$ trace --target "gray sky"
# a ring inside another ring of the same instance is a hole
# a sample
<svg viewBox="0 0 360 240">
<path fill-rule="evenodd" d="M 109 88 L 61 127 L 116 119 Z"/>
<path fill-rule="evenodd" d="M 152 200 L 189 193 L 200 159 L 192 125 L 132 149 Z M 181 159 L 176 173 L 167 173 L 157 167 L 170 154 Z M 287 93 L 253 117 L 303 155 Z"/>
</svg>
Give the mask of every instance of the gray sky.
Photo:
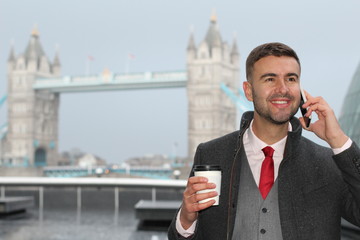
<svg viewBox="0 0 360 240">
<path fill-rule="evenodd" d="M 33 25 L 37 24 L 40 34 L 40 40 L 48 57 L 52 60 L 55 52 L 55 46 L 59 45 L 60 57 L 63 75 L 83 75 L 86 70 L 86 61 L 88 56 L 93 56 L 89 73 L 101 73 L 105 67 L 116 73 L 124 73 L 129 52 L 136 57 L 130 61 L 130 72 L 185 70 L 186 63 L 185 52 L 189 36 L 190 26 L 194 27 L 195 40 L 197 44 L 202 41 L 209 26 L 209 21 L 212 10 L 216 9 L 222 39 L 231 43 L 235 31 L 241 59 L 241 77 L 240 81 L 244 81 L 244 62 L 249 52 L 256 46 L 265 42 L 278 41 L 288 44 L 296 50 L 302 63 L 302 85 L 310 94 L 323 96 L 339 116 L 344 97 L 360 59 L 360 32 L 357 27 L 360 22 L 360 0 L 339 1 L 331 0 L 305 0 L 301 1 L 277 0 L 269 1 L 261 0 L 245 1 L 215 0 L 180 1 L 158 0 L 145 1 L 135 0 L 128 1 L 122 0 L 64 0 L 60 1 L 38 0 L 0 0 L 0 97 L 6 93 L 6 63 L 10 49 L 10 42 L 14 41 L 16 55 L 22 53 L 27 45 Z M 187 152 L 187 101 L 185 89 L 151 90 L 73 94 L 61 94 L 60 121 L 60 150 L 68 150 L 76 146 L 84 151 L 96 154 L 104 158 L 109 162 L 119 162 L 129 157 L 153 153 L 172 154 L 174 142 L 178 143 L 177 155 L 185 156 Z M 6 121 L 5 106 L 0 109 L 0 125 Z M 313 135 L 305 134 L 313 139 Z"/>
</svg>

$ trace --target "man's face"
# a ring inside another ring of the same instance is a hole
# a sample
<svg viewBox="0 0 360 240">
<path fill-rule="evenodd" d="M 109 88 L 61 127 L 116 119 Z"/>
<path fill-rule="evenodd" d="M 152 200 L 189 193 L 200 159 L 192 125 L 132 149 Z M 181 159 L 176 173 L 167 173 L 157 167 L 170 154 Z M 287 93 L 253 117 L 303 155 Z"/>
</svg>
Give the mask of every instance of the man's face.
<svg viewBox="0 0 360 240">
<path fill-rule="evenodd" d="M 299 82 L 300 72 L 300 67 L 295 58 L 284 56 L 279 57 L 273 56 L 267 56 L 257 61 L 254 65 L 251 82 L 245 82 L 243 86 L 246 95 L 249 101 L 253 101 L 255 110 L 255 118 L 257 114 L 261 119 L 269 121 L 275 124 L 284 124 L 297 113 L 300 102 L 300 86 Z"/>
</svg>

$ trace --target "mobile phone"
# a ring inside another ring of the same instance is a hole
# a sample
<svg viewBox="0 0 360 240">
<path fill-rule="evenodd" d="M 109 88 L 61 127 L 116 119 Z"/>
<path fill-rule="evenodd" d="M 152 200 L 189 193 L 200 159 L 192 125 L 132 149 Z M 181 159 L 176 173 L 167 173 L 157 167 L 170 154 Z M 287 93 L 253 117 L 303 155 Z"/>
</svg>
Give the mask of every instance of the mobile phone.
<svg viewBox="0 0 360 240">
<path fill-rule="evenodd" d="M 307 101 L 307 99 L 304 92 L 302 88 L 301 89 L 301 97 L 299 109 L 300 107 L 300 109 L 305 122 L 306 127 L 308 128 L 310 125 L 311 120 L 311 116 L 307 117 L 305 117 L 306 112 L 307 114 L 307 109 L 303 108 L 302 109 L 302 105 Z"/>
</svg>

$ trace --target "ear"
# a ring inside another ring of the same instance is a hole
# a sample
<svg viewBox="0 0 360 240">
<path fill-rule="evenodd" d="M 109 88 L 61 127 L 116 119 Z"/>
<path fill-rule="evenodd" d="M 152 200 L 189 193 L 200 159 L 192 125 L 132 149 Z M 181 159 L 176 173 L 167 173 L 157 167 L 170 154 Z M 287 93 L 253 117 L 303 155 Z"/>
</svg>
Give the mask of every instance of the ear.
<svg viewBox="0 0 360 240">
<path fill-rule="evenodd" d="M 244 81 L 243 84 L 243 88 L 245 95 L 247 99 L 247 100 L 252 102 L 253 100 L 252 92 L 252 88 L 251 84 L 247 81 Z"/>
</svg>

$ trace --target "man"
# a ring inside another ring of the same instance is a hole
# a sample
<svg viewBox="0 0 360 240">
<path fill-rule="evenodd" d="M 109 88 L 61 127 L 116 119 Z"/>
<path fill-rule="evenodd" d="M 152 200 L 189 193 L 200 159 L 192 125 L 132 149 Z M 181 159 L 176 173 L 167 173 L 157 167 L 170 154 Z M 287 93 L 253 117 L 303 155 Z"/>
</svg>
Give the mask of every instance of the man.
<svg viewBox="0 0 360 240">
<path fill-rule="evenodd" d="M 340 239 L 340 225 L 341 217 L 356 225 L 360 225 L 360 150 L 342 131 L 332 109 L 322 97 L 313 97 L 306 92 L 307 102 L 301 106 L 308 109 L 306 118 L 314 112 L 319 119 L 306 128 L 303 118 L 298 119 L 294 117 L 300 105 L 300 62 L 295 52 L 289 47 L 280 43 L 268 43 L 255 48 L 250 54 L 246 63 L 247 81 L 243 83 L 243 89 L 248 100 L 253 102 L 255 111 L 244 113 L 241 121 L 240 130 L 214 140 L 199 145 L 194 160 L 194 165 L 208 164 L 222 166 L 222 180 L 219 206 L 211 206 L 216 201 L 212 200 L 200 204 L 199 201 L 218 195 L 215 191 L 199 194 L 195 192 L 206 189 L 214 189 L 215 185 L 203 177 L 194 177 L 192 172 L 183 195 L 183 202 L 169 229 L 168 235 L 169 239 L 225 240 L 242 239 L 246 240 L 263 239 L 275 240 L 312 239 Z M 331 149 L 320 146 L 301 136 L 302 127 L 314 133 L 329 144 Z"/>
</svg>

